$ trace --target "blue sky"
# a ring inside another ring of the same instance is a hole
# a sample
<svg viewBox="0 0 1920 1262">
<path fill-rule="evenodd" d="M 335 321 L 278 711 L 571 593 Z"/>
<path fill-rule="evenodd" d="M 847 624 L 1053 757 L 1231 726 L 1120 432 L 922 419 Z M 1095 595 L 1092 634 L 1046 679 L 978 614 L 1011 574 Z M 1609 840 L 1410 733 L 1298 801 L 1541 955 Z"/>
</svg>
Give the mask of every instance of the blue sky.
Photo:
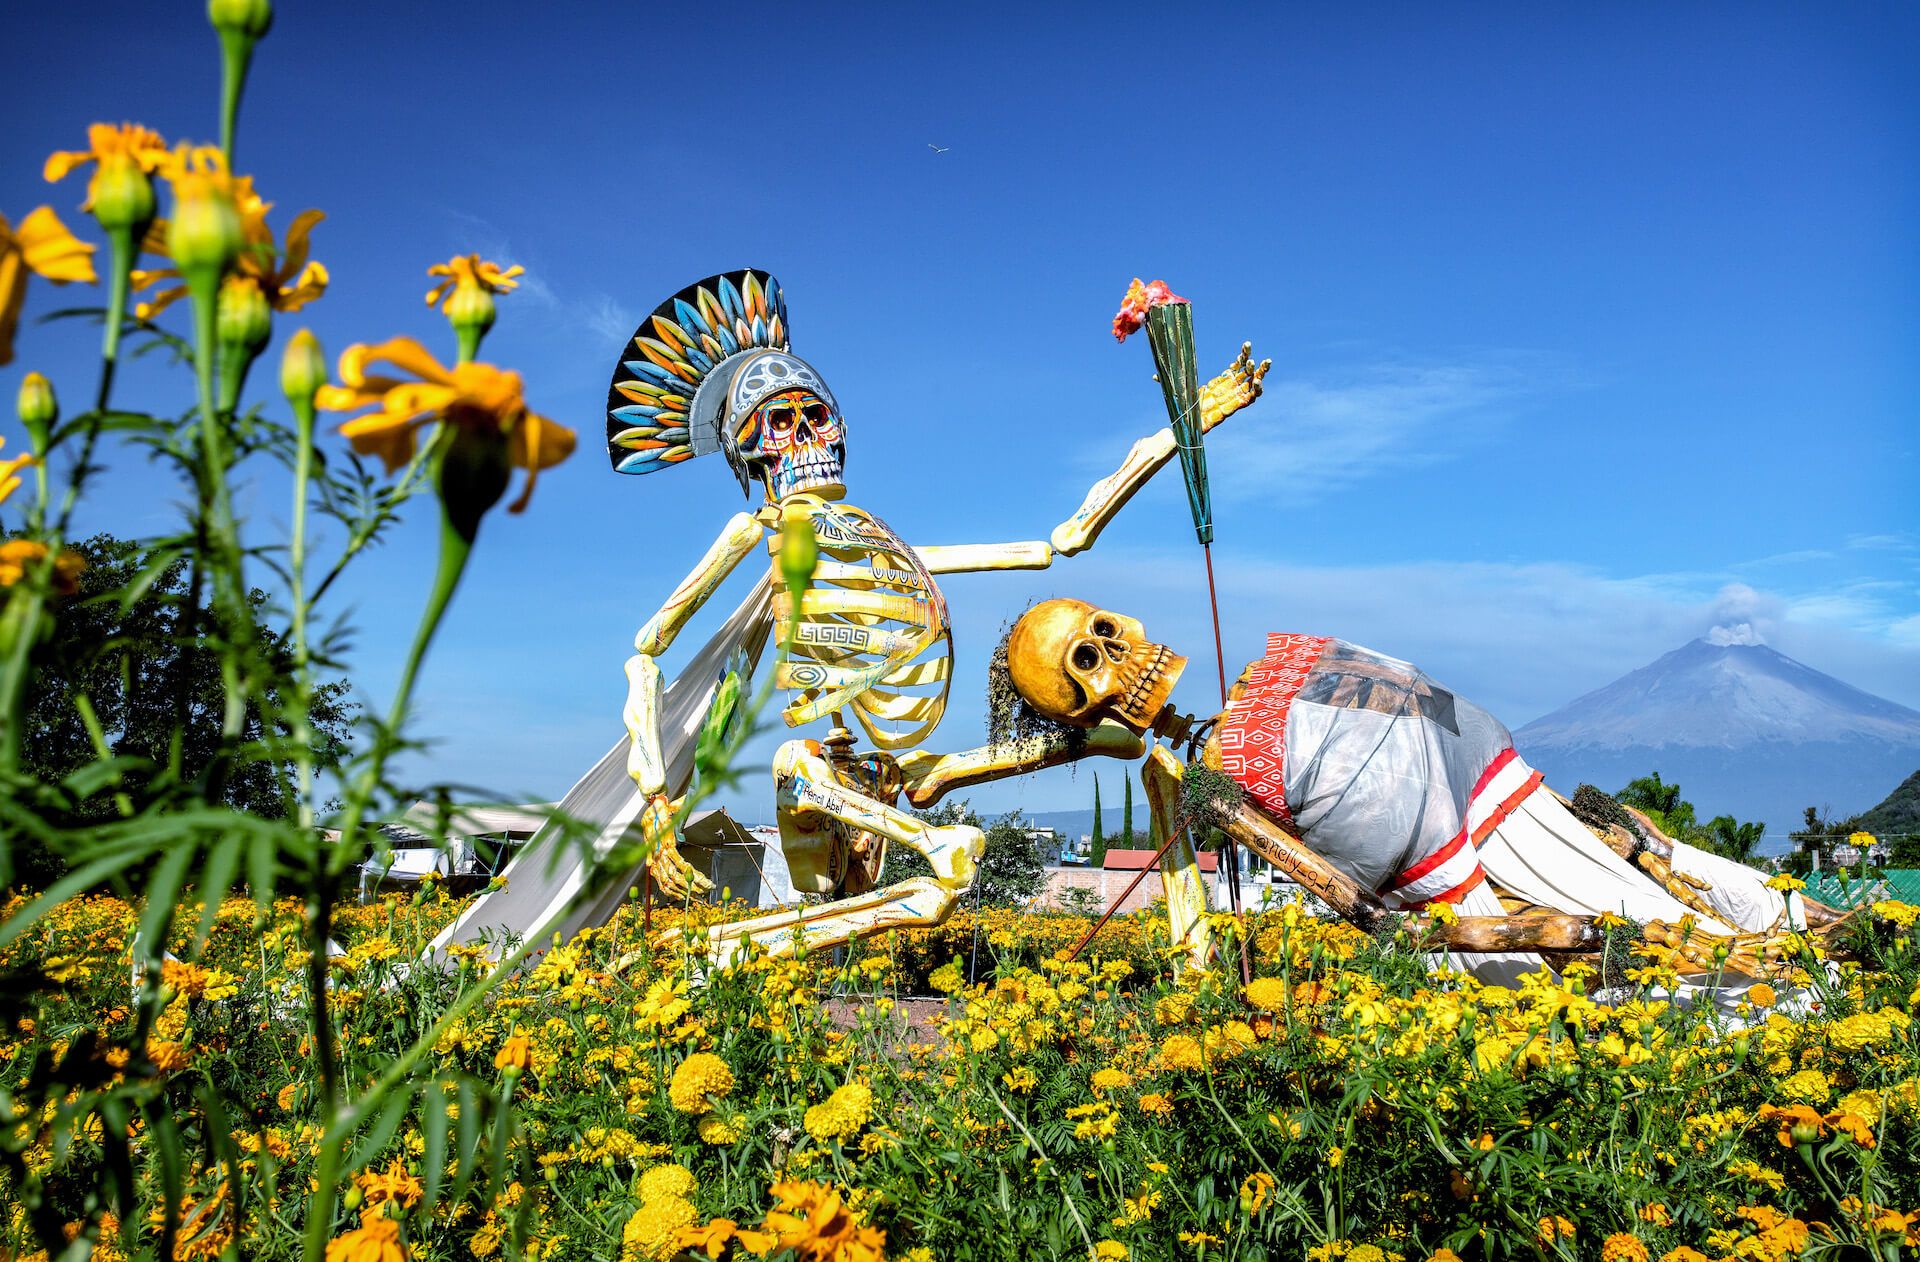
<svg viewBox="0 0 1920 1262">
<path fill-rule="evenodd" d="M 528 267 L 485 350 L 525 374 L 535 407 L 581 432 L 581 454 L 545 478 L 527 515 L 495 518 L 422 687 L 419 776 L 555 797 L 617 737 L 630 638 L 742 501 L 718 457 L 645 479 L 613 476 L 599 448 L 605 387 L 623 339 L 653 304 L 694 279 L 740 265 L 770 268 L 786 287 L 796 350 L 823 369 L 850 420 L 849 496 L 921 543 L 1041 538 L 1163 413 L 1145 345 L 1115 346 L 1106 325 L 1129 278 L 1163 276 L 1193 301 L 1203 361 L 1224 365 L 1243 338 L 1275 361 L 1267 397 L 1210 439 L 1229 666 L 1255 656 L 1269 629 L 1335 634 L 1414 661 L 1517 726 L 1725 621 L 1753 621 L 1779 649 L 1868 690 L 1920 707 L 1920 226 L 1919 13 L 1907 6 L 1331 6 L 937 10 L 930 6 L 282 6 L 258 57 L 238 149 L 282 223 L 308 205 L 328 212 L 314 239 L 334 287 L 302 316 L 331 349 L 408 332 L 452 353 L 441 319 L 422 305 L 426 265 L 469 250 Z M 173 136 L 214 136 L 218 58 L 198 6 L 25 10 L 12 28 L 33 57 L 7 77 L 0 210 L 15 218 L 47 201 L 76 223 L 81 181 L 49 189 L 37 176 L 46 150 L 78 146 L 90 120 L 134 118 Z M 1042 574 L 951 579 L 960 664 L 942 747 L 980 740 L 982 663 L 1000 624 L 1035 596 L 1076 595 L 1138 614 L 1155 634 L 1206 660 L 1205 592 L 1177 474 L 1168 472 L 1084 555 Z M 341 586 L 341 607 L 358 628 L 352 678 L 383 703 L 432 558 L 423 512 Z M 83 524 L 128 535 L 165 529 L 181 490 L 132 453 L 116 453 Z M 74 404 L 91 390 L 88 336 L 29 327 L 0 388 L 41 367 Z M 1077 808 L 1091 785 L 1062 771 L 975 793 L 988 807 Z M 242 493 L 252 528 L 271 535 L 286 521 L 284 484 L 263 469 Z M 184 411 L 188 382 L 142 366 L 120 396 Z M 770 789 L 734 802 L 742 818 L 771 818 Z M 1206 706 L 1211 673 L 1195 668 L 1180 698 Z"/>
</svg>

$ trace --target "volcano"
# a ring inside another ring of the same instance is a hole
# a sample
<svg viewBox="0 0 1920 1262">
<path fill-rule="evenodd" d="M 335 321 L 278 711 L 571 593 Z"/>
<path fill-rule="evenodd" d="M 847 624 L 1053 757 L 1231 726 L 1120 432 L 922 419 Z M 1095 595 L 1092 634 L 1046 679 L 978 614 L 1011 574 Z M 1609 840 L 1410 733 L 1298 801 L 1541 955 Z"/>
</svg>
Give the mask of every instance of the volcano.
<svg viewBox="0 0 1920 1262">
<path fill-rule="evenodd" d="M 1920 766 L 1920 713 L 1842 682 L 1768 647 L 1742 628 L 1696 640 L 1514 732 L 1517 749 L 1566 793 L 1583 781 L 1611 792 L 1656 769 L 1666 781 L 1679 783 L 1703 820 L 1719 814 L 1766 822 L 1770 839 L 1784 844 L 1784 834 L 1798 826 L 1808 805 L 1837 817 L 1871 807 Z"/>
</svg>

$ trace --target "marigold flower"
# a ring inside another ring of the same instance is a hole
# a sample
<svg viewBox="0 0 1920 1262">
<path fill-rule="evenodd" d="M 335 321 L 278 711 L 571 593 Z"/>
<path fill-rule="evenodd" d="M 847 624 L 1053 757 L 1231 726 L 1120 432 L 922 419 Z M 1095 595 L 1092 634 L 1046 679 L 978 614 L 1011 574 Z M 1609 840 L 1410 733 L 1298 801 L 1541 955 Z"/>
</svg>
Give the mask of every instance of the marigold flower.
<svg viewBox="0 0 1920 1262">
<path fill-rule="evenodd" d="M 28 275 L 33 273 L 61 286 L 72 282 L 95 283 L 97 278 L 91 257 L 96 247 L 77 240 L 50 207 L 42 206 L 29 213 L 16 229 L 4 215 L 0 215 L 0 367 L 13 362 L 13 344 L 25 298 Z"/>
<path fill-rule="evenodd" d="M 47 450 L 51 434 L 59 415 L 58 401 L 50 380 L 39 372 L 28 372 L 23 377 L 16 399 L 16 413 L 31 439 L 36 452 Z M 4 498 L 4 492 L 0 492 L 0 498 Z"/>
<path fill-rule="evenodd" d="M 16 537 L 0 542 L 0 588 L 18 584 L 31 569 L 43 561 L 48 552 L 47 545 L 38 541 Z M 77 593 L 79 576 L 85 569 L 84 559 L 77 553 L 66 551 L 55 562 L 51 581 L 55 592 L 59 596 L 71 596 Z"/>
<path fill-rule="evenodd" d="M 1175 1034 L 1166 1039 L 1160 1048 L 1159 1061 L 1163 1068 L 1181 1071 L 1201 1070 L 1204 1066 L 1204 1060 L 1200 1044 L 1191 1037 L 1183 1034 Z"/>
<path fill-rule="evenodd" d="M 1773 988 L 1765 982 L 1753 984 L 1745 993 L 1745 998 L 1756 1007 L 1772 1007 L 1777 1000 L 1777 996 Z"/>
<path fill-rule="evenodd" d="M 1825 1073 L 1817 1069 L 1806 1069 L 1795 1073 L 1782 1082 L 1779 1089 L 1781 1096 L 1790 1101 L 1798 1101 L 1816 1105 L 1824 1105 L 1831 1096 L 1831 1084 Z"/>
<path fill-rule="evenodd" d="M 1173 1113 L 1174 1107 L 1170 1099 L 1162 1093 L 1145 1093 L 1138 1099 L 1138 1108 L 1143 1113 L 1156 1116 L 1167 1116 Z"/>
<path fill-rule="evenodd" d="M 361 1226 L 329 1242 L 325 1254 L 326 1262 L 408 1262 L 410 1254 L 400 1239 L 400 1223 L 374 1211 L 363 1214 Z"/>
<path fill-rule="evenodd" d="M 42 171 L 47 182 L 58 182 L 80 166 L 97 162 L 81 210 L 95 213 L 105 227 L 132 227 L 152 218 L 153 194 L 149 177 L 169 160 L 171 153 L 164 139 L 157 133 L 140 125 L 95 123 L 88 128 L 88 149 L 77 151 L 57 151 L 48 157 Z"/>
<path fill-rule="evenodd" d="M 1556 1238 L 1571 1240 L 1575 1234 L 1575 1226 L 1568 1218 L 1558 1215 L 1549 1215 L 1539 1218 L 1537 1226 L 1537 1233 L 1541 1244 L 1551 1247 Z"/>
<path fill-rule="evenodd" d="M 1246 985 L 1244 993 L 1246 1000 L 1252 1007 L 1267 1012 L 1283 1012 L 1287 1004 L 1288 990 L 1285 981 L 1274 977 L 1261 977 Z"/>
<path fill-rule="evenodd" d="M 190 1064 L 190 1055 L 180 1043 L 172 1041 L 149 1041 L 146 1046 L 146 1055 L 159 1072 L 166 1073 L 176 1072 L 185 1068 Z"/>
<path fill-rule="evenodd" d="M 1265 1171 L 1256 1171 L 1245 1178 L 1239 1186 L 1239 1199 L 1242 1209 L 1250 1216 L 1257 1215 L 1265 1206 L 1276 1184 L 1274 1177 Z"/>
<path fill-rule="evenodd" d="M 740 1237 L 755 1253 L 768 1254 L 779 1248 L 793 1249 L 801 1258 L 850 1262 L 883 1262 L 885 1233 L 861 1225 L 836 1188 L 821 1183 L 790 1181 L 773 1184 L 770 1190 L 779 1206 L 767 1214 L 763 1225 L 771 1239 L 750 1240 L 747 1232 Z"/>
<path fill-rule="evenodd" d="M 354 1180 L 370 1207 L 386 1201 L 395 1201 L 410 1209 L 421 1201 L 424 1190 L 421 1181 L 407 1171 L 399 1159 L 395 1157 L 384 1170 L 363 1172 Z"/>
<path fill-rule="evenodd" d="M 1835 1112 L 1827 1115 L 1824 1120 L 1839 1135 L 1844 1135 L 1852 1139 L 1854 1143 L 1864 1148 L 1874 1147 L 1874 1136 L 1870 1125 L 1862 1116 L 1848 1112 Z"/>
<path fill-rule="evenodd" d="M 664 1197 L 644 1202 L 628 1220 L 622 1231 L 622 1262 L 636 1262 L 640 1259 L 655 1259 L 661 1262 L 674 1256 L 679 1251 L 679 1233 L 694 1223 L 698 1216 L 694 1207 L 689 1201 L 676 1197 Z"/>
<path fill-rule="evenodd" d="M 272 311 L 294 312 L 323 295 L 331 279 L 325 265 L 310 259 L 312 229 L 326 217 L 320 210 L 310 209 L 295 217 L 287 229 L 284 250 L 277 246 L 266 216 L 274 205 L 258 196 L 250 176 L 238 176 L 231 179 L 231 200 L 239 217 L 241 244 L 233 263 L 235 275 L 250 283 Z M 136 317 L 149 321 L 188 293 L 178 266 L 134 271 L 131 284 L 136 291 L 156 288 L 169 280 L 177 283 L 158 290 L 135 307 Z M 159 221 L 148 234 L 143 248 L 150 253 L 171 259 L 166 221 Z"/>
<path fill-rule="evenodd" d="M 1369 1243 L 1364 1243 L 1349 1250 L 1345 1256 L 1346 1262 L 1387 1262 L 1387 1255 L 1379 1246 Z"/>
<path fill-rule="evenodd" d="M 234 263 L 246 241 L 239 206 L 244 188 L 228 170 L 224 154 L 218 148 L 180 144 L 161 169 L 173 192 L 173 208 L 164 230 L 165 252 L 182 275 L 201 272 L 218 276 Z"/>
<path fill-rule="evenodd" d="M 676 1068 L 669 1085 L 669 1098 L 674 1108 L 683 1113 L 696 1115 L 711 1112 L 714 1099 L 725 1098 L 733 1089 L 736 1079 L 726 1062 L 713 1053 L 699 1052 L 690 1056 Z"/>
<path fill-rule="evenodd" d="M 1825 1132 L 1824 1120 L 1821 1114 L 1803 1104 L 1792 1104 L 1783 1108 L 1771 1105 L 1763 1106 L 1757 1115 L 1760 1121 L 1775 1121 L 1778 1126 L 1777 1136 L 1781 1146 L 1790 1148 L 1799 1144 L 1816 1142 Z"/>
<path fill-rule="evenodd" d="M 1606 1236 L 1602 1246 L 1602 1262 L 1648 1262 L 1649 1254 L 1645 1244 L 1631 1233 L 1617 1232 Z"/>
<path fill-rule="evenodd" d="M 24 452 L 15 457 L 0 459 L 0 503 L 4 503 L 21 482 L 20 472 L 39 463 L 38 458 L 31 452 Z M 5 438 L 0 435 L 0 448 L 5 446 Z"/>
<path fill-rule="evenodd" d="M 522 1073 L 531 1068 L 533 1055 L 531 1040 L 524 1034 L 512 1034 L 494 1057 L 494 1064 L 496 1068 L 507 1072 Z"/>
<path fill-rule="evenodd" d="M 1128 288 L 1120 308 L 1113 321 L 1113 332 L 1117 341 L 1124 342 L 1128 336 L 1144 327 L 1148 311 L 1153 307 L 1173 303 L 1184 303 L 1188 300 L 1174 294 L 1162 279 L 1145 284 L 1136 276 Z"/>
<path fill-rule="evenodd" d="M 521 375 L 479 362 L 445 368 L 414 339 L 399 337 L 377 345 L 354 344 L 341 356 L 338 375 L 342 385 L 322 387 L 315 399 L 326 410 L 348 411 L 371 406 L 378 410 L 348 420 L 340 429 L 359 453 L 380 455 L 389 472 L 398 470 L 414 456 L 415 431 L 429 422 L 444 422 L 457 430 L 456 442 L 463 438 L 502 442 L 509 463 L 530 473 L 524 491 L 508 511 L 521 512 L 530 498 L 538 471 L 560 464 L 574 451 L 575 432 L 530 411 L 524 402 Z M 385 364 L 416 379 L 369 372 L 371 366 Z"/>
<path fill-rule="evenodd" d="M 804 1125 L 808 1133 L 822 1143 L 848 1140 L 865 1125 L 871 1114 L 872 1092 L 864 1083 L 850 1082 L 836 1089 L 824 1103 L 806 1109 Z"/>
<path fill-rule="evenodd" d="M 636 1185 L 639 1198 L 644 1201 L 672 1198 L 689 1199 L 696 1190 L 698 1185 L 694 1175 L 684 1166 L 677 1163 L 667 1163 L 649 1168 L 639 1178 Z"/>
<path fill-rule="evenodd" d="M 741 1125 L 736 1121 L 724 1119 L 716 1115 L 710 1114 L 701 1117 L 697 1125 L 697 1132 L 702 1142 L 719 1147 L 728 1146 L 738 1141 L 743 1132 Z"/>
<path fill-rule="evenodd" d="M 1783 892 L 1790 892 L 1803 891 L 1806 887 L 1805 881 L 1790 874 L 1782 872 L 1768 879 L 1765 883 L 1766 887 L 1773 890 Z"/>
<path fill-rule="evenodd" d="M 1104 1239 L 1094 1244 L 1091 1256 L 1098 1262 L 1125 1262 L 1131 1255 L 1125 1245 L 1111 1239 Z"/>
</svg>

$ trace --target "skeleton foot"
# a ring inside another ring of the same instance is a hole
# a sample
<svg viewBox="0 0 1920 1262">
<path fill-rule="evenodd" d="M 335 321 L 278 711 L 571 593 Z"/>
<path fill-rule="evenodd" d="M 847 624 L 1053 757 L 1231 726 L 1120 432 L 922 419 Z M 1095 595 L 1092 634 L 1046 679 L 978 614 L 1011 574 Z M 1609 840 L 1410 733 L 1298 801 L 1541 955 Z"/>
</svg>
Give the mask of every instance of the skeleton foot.
<svg viewBox="0 0 1920 1262">
<path fill-rule="evenodd" d="M 931 878 L 916 878 L 864 894 L 815 906 L 801 907 L 713 927 L 707 932 L 707 963 L 714 969 L 728 968 L 749 952 L 749 943 L 775 957 L 792 956 L 803 947 L 810 951 L 838 946 L 856 938 L 887 929 L 937 925 L 946 919 L 960 894 Z M 657 936 L 656 945 L 670 949 L 679 944 L 679 934 L 670 932 Z"/>
</svg>

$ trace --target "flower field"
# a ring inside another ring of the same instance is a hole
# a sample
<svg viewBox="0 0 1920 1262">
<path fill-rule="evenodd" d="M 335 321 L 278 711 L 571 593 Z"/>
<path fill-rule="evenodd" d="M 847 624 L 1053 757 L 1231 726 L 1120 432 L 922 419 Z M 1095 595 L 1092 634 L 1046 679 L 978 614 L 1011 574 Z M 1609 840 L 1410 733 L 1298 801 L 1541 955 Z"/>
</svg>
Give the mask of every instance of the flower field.
<svg viewBox="0 0 1920 1262">
<path fill-rule="evenodd" d="M 1800 1018 L 1751 1006 L 1718 1016 L 1662 1001 L 1666 948 L 1639 944 L 1622 960 L 1638 978 L 1598 1002 L 1596 970 L 1579 964 L 1506 990 L 1428 967 L 1415 944 L 1283 909 L 1250 920 L 1252 985 L 1222 970 L 1174 976 L 1163 960 L 1164 923 L 1149 912 L 1113 921 L 1076 962 L 1062 960 L 1085 919 L 988 910 L 865 944 L 843 959 L 763 960 L 711 980 L 691 976 L 682 954 L 644 949 L 639 909 L 540 954 L 477 1007 L 451 1012 L 477 951 L 448 973 L 407 966 L 461 904 L 438 891 L 339 909 L 331 981 L 339 1074 L 349 1097 L 431 1031 L 431 1086 L 374 1117 L 355 1139 L 345 1201 L 361 1224 L 333 1239 L 328 1258 L 1012 1258 L 1016 1257 L 1330 1259 L 1886 1257 L 1920 1244 L 1920 1064 L 1910 1012 L 1916 999 L 1915 908 L 1884 903 L 1853 945 L 1864 960 L 1799 975 Z M 48 1210 L 80 1227 L 90 1208 L 62 1192 L 95 1185 L 86 1168 L 121 1161 L 145 1221 L 105 1220 L 98 1255 L 153 1246 L 170 1197 L 179 1219 L 175 1257 L 292 1256 L 323 1129 L 305 1004 L 299 907 L 226 900 L 197 964 L 166 963 L 160 1014 L 137 1041 L 127 981 L 136 907 L 99 896 L 65 902 L 0 962 L 43 971 L 53 987 L 9 1011 L 0 1067 L 8 1104 L 0 1256 L 37 1257 L 19 1184 L 30 1172 Z M 112 1103 L 124 1092 L 150 1092 L 188 1113 L 211 1092 L 246 1104 L 214 1133 L 179 1132 L 180 1185 L 162 1189 L 158 1147 Z M 906 999 L 922 980 L 947 997 L 930 1023 L 902 1021 Z M 67 1085 L 30 1113 L 17 1108 L 49 1079 Z"/>
</svg>

